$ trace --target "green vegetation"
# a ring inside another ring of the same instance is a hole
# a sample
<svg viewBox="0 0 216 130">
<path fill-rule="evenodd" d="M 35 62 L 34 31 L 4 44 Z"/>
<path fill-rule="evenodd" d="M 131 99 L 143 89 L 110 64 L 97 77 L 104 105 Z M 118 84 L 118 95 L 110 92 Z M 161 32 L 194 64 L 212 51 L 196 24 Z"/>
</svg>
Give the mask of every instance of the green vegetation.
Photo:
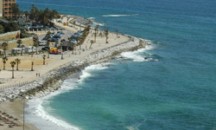
<svg viewBox="0 0 216 130">
<path fill-rule="evenodd" d="M 7 57 L 3 57 L 2 59 L 3 65 L 3 70 L 5 70 L 5 65 L 8 59 Z"/>
<path fill-rule="evenodd" d="M 19 68 L 18 67 L 21 62 L 22 61 L 18 58 L 15 59 L 16 65 L 16 69 L 18 72 Z"/>
<path fill-rule="evenodd" d="M 106 43 L 110 43 L 108 41 L 109 36 L 109 32 L 108 29 L 105 29 L 104 32 L 106 39 Z"/>
<path fill-rule="evenodd" d="M 43 65 L 45 65 L 46 55 L 43 55 Z"/>
<path fill-rule="evenodd" d="M 40 23 L 44 25 L 49 25 L 49 26 L 51 25 L 52 27 L 50 20 L 55 19 L 53 18 L 58 18 L 60 17 L 59 13 L 55 10 L 51 10 L 47 8 L 43 10 L 38 9 L 36 6 L 32 5 L 32 6 L 29 12 L 25 12 L 25 16 L 29 17 L 30 20 L 35 22 Z"/>
<path fill-rule="evenodd" d="M 14 18 L 12 18 L 16 20 L 19 16 L 20 16 L 21 12 L 19 8 L 19 5 L 15 3 L 16 4 L 12 4 L 11 7 L 12 13 L 14 14 Z"/>
<path fill-rule="evenodd" d="M 20 39 L 18 40 L 17 41 L 17 47 L 21 47 L 22 43 L 22 40 Z"/>
<path fill-rule="evenodd" d="M 14 68 L 16 64 L 16 62 L 15 61 L 11 61 L 10 63 L 12 68 L 12 79 L 14 79 Z"/>
<path fill-rule="evenodd" d="M 0 33 L 4 33 L 4 26 L 0 24 Z"/>
<path fill-rule="evenodd" d="M 11 4 L 13 15 L 14 13 L 14 17 L 6 20 L 2 19 L 2 20 L 0 23 L 0 33 L 2 33 L 14 31 L 21 30 L 22 34 L 23 33 L 25 34 L 21 35 L 21 37 L 25 37 L 25 35 L 27 35 L 19 24 L 18 20 L 22 19 L 23 22 L 24 20 L 24 25 L 28 23 L 36 24 L 40 24 L 48 26 L 53 26 L 51 20 L 55 18 L 59 18 L 60 16 L 60 15 L 56 10 L 52 10 L 48 8 L 44 9 L 39 9 L 35 6 L 33 4 L 29 11 L 21 11 L 18 4 L 13 4 L 12 6 Z"/>
<path fill-rule="evenodd" d="M 2 47 L 4 51 L 4 57 L 6 57 L 6 51 L 8 48 L 8 44 L 9 43 L 6 42 L 2 43 Z"/>
</svg>

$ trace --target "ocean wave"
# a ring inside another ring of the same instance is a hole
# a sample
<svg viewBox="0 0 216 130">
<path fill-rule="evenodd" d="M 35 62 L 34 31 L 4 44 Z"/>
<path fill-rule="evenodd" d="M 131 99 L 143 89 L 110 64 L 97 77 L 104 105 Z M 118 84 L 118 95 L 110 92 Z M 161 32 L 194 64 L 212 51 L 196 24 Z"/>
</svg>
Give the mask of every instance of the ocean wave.
<svg viewBox="0 0 216 130">
<path fill-rule="evenodd" d="M 154 60 L 154 59 L 148 56 L 141 55 L 143 54 L 141 53 L 148 51 L 146 50 L 150 50 L 154 49 L 154 46 L 153 45 L 149 45 L 144 48 L 136 50 L 138 51 L 129 52 L 125 52 L 121 53 L 121 57 L 125 58 L 126 59 L 130 59 L 134 61 L 134 62 L 138 62 L 151 61 L 157 61 L 157 59 Z"/>
<path fill-rule="evenodd" d="M 126 17 L 133 16 L 137 16 L 139 14 L 109 14 L 107 15 L 101 15 L 104 17 Z"/>
<path fill-rule="evenodd" d="M 86 19 L 92 20 L 95 20 L 95 17 L 90 17 Z"/>
<path fill-rule="evenodd" d="M 108 64 L 109 63 L 102 63 L 104 64 L 99 64 L 87 66 L 82 72 L 80 76 L 79 82 L 82 82 L 86 79 L 92 76 L 91 72 L 92 73 L 94 71 L 107 69 L 108 67 L 107 68 Z"/>
<path fill-rule="evenodd" d="M 95 25 L 101 26 L 105 26 L 105 24 L 103 23 L 101 23 L 93 21 L 93 26 L 97 26 Z"/>
<path fill-rule="evenodd" d="M 33 124 L 35 124 L 36 127 L 42 130 L 54 130 L 52 129 L 59 130 L 81 130 L 77 127 L 73 126 L 68 123 L 64 121 L 59 118 L 53 116 L 49 114 L 45 111 L 43 106 L 41 105 L 44 103 L 43 99 L 35 99 L 28 102 L 28 107 L 26 109 L 27 114 L 26 119 L 29 122 Z M 48 110 L 52 111 L 54 110 L 50 109 Z"/>
<path fill-rule="evenodd" d="M 111 63 L 101 63 L 103 64 L 98 64 L 89 66 L 85 68 L 82 72 L 80 76 L 80 78 L 71 78 L 64 81 L 60 89 L 42 98 L 36 98 L 32 99 L 29 101 L 27 103 L 26 114 L 27 112 L 26 120 L 28 120 L 28 122 L 36 125 L 39 129 L 44 130 L 54 130 L 52 129 L 59 130 L 80 130 L 79 128 L 70 124 L 58 117 L 54 116 L 51 114 L 49 113 L 53 113 L 56 111 L 52 108 L 49 108 L 49 104 L 51 99 L 52 98 L 59 94 L 67 92 L 74 89 L 79 89 L 78 84 L 83 81 L 87 78 L 91 76 L 92 76 L 91 72 L 95 71 L 107 69 L 108 67 Z M 46 106 L 46 110 L 45 111 L 44 106 Z"/>
<path fill-rule="evenodd" d="M 78 79 L 67 79 L 69 80 L 65 80 L 61 87 L 59 91 L 56 91 L 52 93 L 45 97 L 41 98 L 36 98 L 31 100 L 27 102 L 27 106 L 26 110 L 27 114 L 26 118 L 28 121 L 29 122 L 36 125 L 39 129 L 44 130 L 54 130 L 52 129 L 59 130 L 81 130 L 77 127 L 72 125 L 61 119 L 57 117 L 55 117 L 49 114 L 47 111 L 52 112 L 50 113 L 54 112 L 53 108 L 47 108 L 48 105 L 50 100 L 49 99 L 55 96 L 73 89 L 76 89 L 77 87 L 77 82 L 74 82 Z M 45 110 L 43 105 L 45 105 L 47 110 Z M 73 86 L 75 87 L 70 87 Z"/>
</svg>

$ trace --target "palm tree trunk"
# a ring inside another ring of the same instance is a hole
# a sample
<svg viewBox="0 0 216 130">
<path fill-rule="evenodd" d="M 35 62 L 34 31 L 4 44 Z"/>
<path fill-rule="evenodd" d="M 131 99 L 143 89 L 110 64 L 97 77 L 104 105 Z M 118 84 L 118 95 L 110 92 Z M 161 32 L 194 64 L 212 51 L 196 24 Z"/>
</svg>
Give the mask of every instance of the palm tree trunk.
<svg viewBox="0 0 216 130">
<path fill-rule="evenodd" d="M 16 70 L 18 71 L 19 69 L 18 68 L 18 64 L 17 62 Z"/>
<path fill-rule="evenodd" d="M 6 57 L 6 50 L 4 48 L 4 57 Z"/>
<path fill-rule="evenodd" d="M 14 67 L 12 67 L 12 79 L 14 79 Z"/>
<path fill-rule="evenodd" d="M 3 63 L 3 70 L 5 70 L 5 63 Z"/>
<path fill-rule="evenodd" d="M 32 62 L 31 67 L 31 71 L 34 71 L 33 67 L 34 63 L 35 62 Z"/>
</svg>

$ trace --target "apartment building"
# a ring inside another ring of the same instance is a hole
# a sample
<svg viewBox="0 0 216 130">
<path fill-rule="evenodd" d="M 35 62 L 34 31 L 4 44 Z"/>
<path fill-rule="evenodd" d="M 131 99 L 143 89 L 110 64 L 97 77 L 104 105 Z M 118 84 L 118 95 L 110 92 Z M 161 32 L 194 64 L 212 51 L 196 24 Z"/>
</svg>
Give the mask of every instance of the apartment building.
<svg viewBox="0 0 216 130">
<path fill-rule="evenodd" d="M 0 0 L 0 17 L 3 17 L 3 0 Z"/>
<path fill-rule="evenodd" d="M 14 3 L 15 5 L 16 1 L 17 0 L 0 0 L 0 17 L 11 18 L 15 15 L 12 13 L 12 8 L 11 8 Z"/>
</svg>

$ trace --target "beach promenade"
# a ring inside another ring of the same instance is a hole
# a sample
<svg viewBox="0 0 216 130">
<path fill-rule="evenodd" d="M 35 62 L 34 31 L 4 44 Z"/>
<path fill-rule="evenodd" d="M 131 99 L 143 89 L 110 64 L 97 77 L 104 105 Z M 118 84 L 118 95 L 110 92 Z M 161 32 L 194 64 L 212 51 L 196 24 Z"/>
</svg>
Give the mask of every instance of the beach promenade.
<svg viewBox="0 0 216 130">
<path fill-rule="evenodd" d="M 46 54 L 46 62 L 43 66 L 43 54 L 35 54 L 33 57 L 28 55 L 13 57 L 9 59 L 6 65 L 6 70 L 2 70 L 0 73 L 0 77 L 2 84 L 0 84 L 0 110 L 3 111 L 9 115 L 13 115 L 17 119 L 15 122 L 17 125 L 12 126 L 12 127 L 0 119 L 0 129 L 8 130 L 6 129 L 15 130 L 21 130 L 23 122 L 23 99 L 13 100 L 14 98 L 19 97 L 20 93 L 26 92 L 39 86 L 43 86 L 47 79 L 55 79 L 56 76 L 60 77 L 66 73 L 74 67 L 84 66 L 90 64 L 94 64 L 101 60 L 108 59 L 117 54 L 123 51 L 127 51 L 132 49 L 136 49 L 140 47 L 141 43 L 143 48 L 150 43 L 146 40 L 137 38 L 125 35 L 121 35 L 109 32 L 109 43 L 106 43 L 105 36 L 96 36 L 96 42 L 91 45 L 91 40 L 94 40 L 94 30 L 92 29 L 81 46 L 77 46 L 74 51 L 67 51 L 62 54 L 56 55 L 50 55 Z M 16 58 L 20 58 L 21 62 L 19 66 L 19 71 L 15 71 L 15 78 L 11 80 L 11 71 L 10 62 Z M 58 88 L 49 88 L 48 91 L 39 92 L 38 96 L 44 96 L 57 89 Z M 56 23 L 57 25 L 73 32 L 78 31 L 71 27 L 61 25 L 63 24 Z M 36 130 L 36 128 L 30 124 L 26 124 L 26 129 Z M 31 63 L 34 62 L 34 68 L 31 72 Z M 0 66 L 2 66 L 1 62 Z"/>
</svg>

